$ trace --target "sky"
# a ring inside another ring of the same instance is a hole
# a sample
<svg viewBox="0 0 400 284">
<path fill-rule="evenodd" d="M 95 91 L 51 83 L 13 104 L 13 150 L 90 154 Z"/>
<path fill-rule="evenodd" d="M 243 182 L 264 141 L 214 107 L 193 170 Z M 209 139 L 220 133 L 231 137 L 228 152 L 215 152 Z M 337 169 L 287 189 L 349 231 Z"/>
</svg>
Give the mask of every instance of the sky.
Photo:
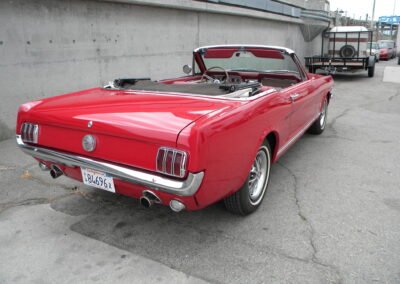
<svg viewBox="0 0 400 284">
<path fill-rule="evenodd" d="M 336 9 L 343 10 L 345 13 L 347 10 L 347 16 L 352 18 L 359 19 L 360 15 L 365 20 L 367 12 L 370 20 L 371 15 L 372 17 L 373 0 L 330 0 L 330 11 L 336 11 Z M 379 16 L 393 16 L 393 10 L 395 7 L 394 13 L 396 16 L 400 16 L 400 0 L 376 0 L 374 20 L 378 20 Z"/>
</svg>

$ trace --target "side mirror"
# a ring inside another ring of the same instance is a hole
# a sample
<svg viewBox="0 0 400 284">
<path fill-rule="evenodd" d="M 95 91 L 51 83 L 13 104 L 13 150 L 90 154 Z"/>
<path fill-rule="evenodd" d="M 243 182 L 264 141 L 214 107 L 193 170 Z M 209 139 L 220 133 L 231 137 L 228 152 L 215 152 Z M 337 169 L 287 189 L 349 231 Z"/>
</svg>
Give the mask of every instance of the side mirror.
<svg viewBox="0 0 400 284">
<path fill-rule="evenodd" d="M 192 67 L 190 65 L 186 64 L 183 66 L 183 72 L 188 75 L 192 72 Z"/>
</svg>

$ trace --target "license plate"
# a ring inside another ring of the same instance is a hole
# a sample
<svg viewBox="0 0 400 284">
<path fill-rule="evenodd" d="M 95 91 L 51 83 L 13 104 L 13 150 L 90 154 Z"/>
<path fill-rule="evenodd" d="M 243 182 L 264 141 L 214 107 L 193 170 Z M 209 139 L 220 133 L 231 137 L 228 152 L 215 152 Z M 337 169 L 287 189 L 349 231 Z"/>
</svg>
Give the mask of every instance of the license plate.
<svg viewBox="0 0 400 284">
<path fill-rule="evenodd" d="M 103 172 L 85 168 L 81 168 L 81 170 L 83 181 L 84 184 L 98 188 L 115 193 L 115 189 L 113 179 L 111 176 Z"/>
</svg>

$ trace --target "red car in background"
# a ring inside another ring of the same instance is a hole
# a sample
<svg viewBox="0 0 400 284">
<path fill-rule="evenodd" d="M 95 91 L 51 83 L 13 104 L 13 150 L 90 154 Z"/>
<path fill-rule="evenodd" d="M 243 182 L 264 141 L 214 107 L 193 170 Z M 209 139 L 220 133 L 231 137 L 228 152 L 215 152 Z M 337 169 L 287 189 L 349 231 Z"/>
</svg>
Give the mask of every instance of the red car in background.
<svg viewBox="0 0 400 284">
<path fill-rule="evenodd" d="M 383 60 L 388 60 L 396 57 L 397 51 L 396 45 L 394 41 L 392 40 L 380 40 L 378 42 L 380 50 L 380 59 Z"/>
<path fill-rule="evenodd" d="M 295 54 L 292 50 L 280 47 L 248 45 L 203 46 L 193 52 L 193 67 L 185 66 L 188 76 L 160 81 L 152 81 L 148 79 L 117 79 L 104 88 L 96 88 L 26 103 L 20 106 L 17 121 L 16 141 L 21 150 L 35 158 L 42 170 L 49 170 L 53 178 L 65 175 L 90 186 L 140 199 L 142 206 L 149 207 L 155 203 L 169 206 L 175 211 L 200 209 L 223 199 L 228 210 L 243 215 L 251 213 L 259 207 L 265 195 L 270 177 L 271 164 L 275 162 L 307 131 L 316 134 L 322 133 L 326 127 L 327 108 L 330 101 L 333 82 L 332 77 L 307 73 Z"/>
</svg>

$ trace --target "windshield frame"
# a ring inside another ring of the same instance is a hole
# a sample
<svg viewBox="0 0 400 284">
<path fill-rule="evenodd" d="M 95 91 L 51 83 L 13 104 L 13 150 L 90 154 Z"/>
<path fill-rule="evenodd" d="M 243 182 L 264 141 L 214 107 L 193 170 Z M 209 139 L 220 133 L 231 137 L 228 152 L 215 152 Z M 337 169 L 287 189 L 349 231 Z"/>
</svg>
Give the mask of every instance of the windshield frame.
<svg viewBox="0 0 400 284">
<path fill-rule="evenodd" d="M 292 50 L 286 48 L 280 47 L 270 46 L 248 45 L 244 46 L 240 45 L 228 45 L 226 46 L 222 45 L 220 46 L 211 46 L 201 47 L 194 50 L 193 55 L 194 60 L 200 72 L 201 73 L 194 72 L 194 74 L 201 74 L 205 72 L 208 68 L 213 66 L 207 66 L 203 56 L 208 49 L 217 50 L 227 50 L 232 49 L 232 53 L 238 52 L 242 52 L 248 50 L 255 50 L 267 52 L 270 51 L 283 53 L 281 54 L 285 57 L 281 60 L 293 60 L 290 62 L 296 70 L 272 70 L 274 69 L 266 70 L 237 70 L 227 69 L 228 72 L 244 72 L 267 73 L 295 73 L 303 80 L 307 79 L 306 73 Z M 270 57 L 261 57 L 266 59 Z M 226 58 L 228 59 L 232 57 Z"/>
</svg>

